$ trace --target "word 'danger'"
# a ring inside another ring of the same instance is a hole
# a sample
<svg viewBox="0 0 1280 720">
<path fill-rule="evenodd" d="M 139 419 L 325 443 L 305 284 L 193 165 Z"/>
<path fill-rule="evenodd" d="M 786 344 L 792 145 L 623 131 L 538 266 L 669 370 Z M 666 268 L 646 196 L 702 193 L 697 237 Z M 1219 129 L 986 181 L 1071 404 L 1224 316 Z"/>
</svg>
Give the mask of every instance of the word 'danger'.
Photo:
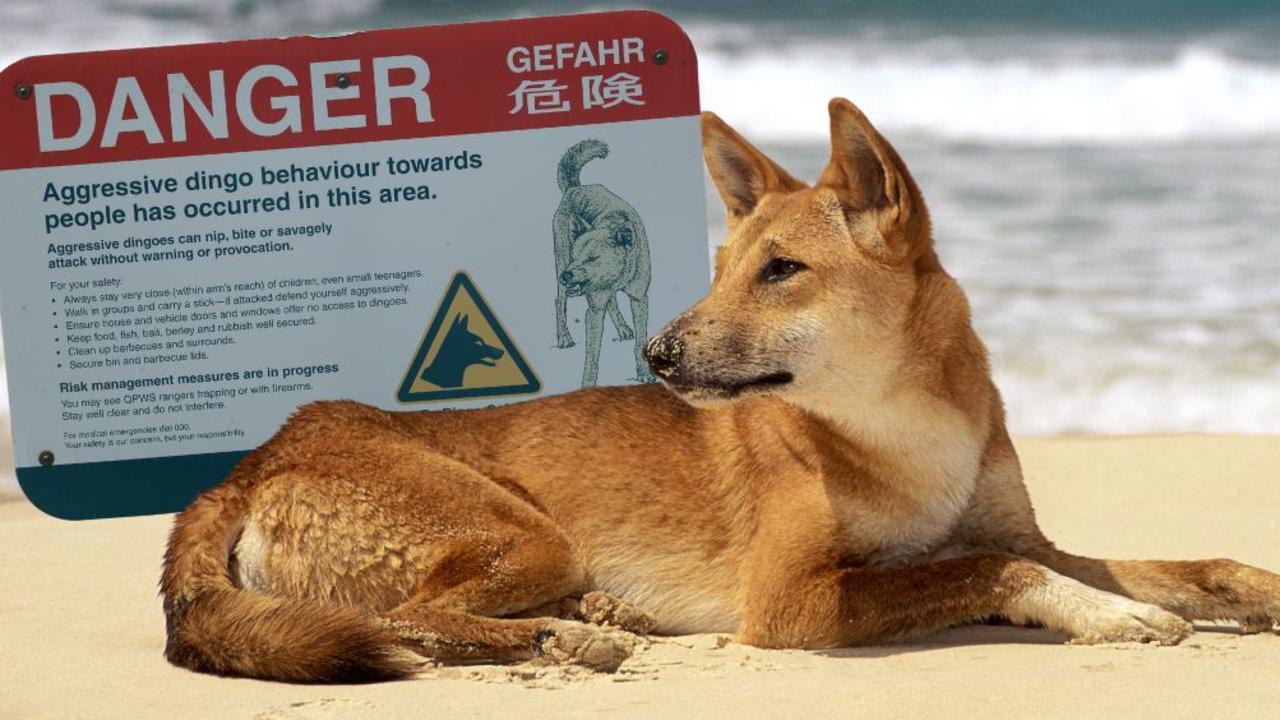
<svg viewBox="0 0 1280 720">
<path fill-rule="evenodd" d="M 360 86 L 335 86 L 334 78 L 364 70 L 361 59 L 309 63 L 307 89 L 311 99 L 304 125 L 304 113 L 298 91 L 299 79 L 289 68 L 273 64 L 256 65 L 238 77 L 229 103 L 225 70 L 211 69 L 202 84 L 208 89 L 203 97 L 185 73 L 171 73 L 166 76 L 166 97 L 149 99 L 135 75 L 117 78 L 97 136 L 101 148 L 114 148 L 122 134 L 139 132 L 148 144 L 186 141 L 188 113 L 194 116 L 211 139 L 225 139 L 230 135 L 228 105 L 234 108 L 233 116 L 245 132 L 264 137 L 305 130 L 324 131 L 365 127 L 369 119 L 362 112 L 338 114 L 331 108 L 335 101 L 360 99 Z M 41 152 L 71 151 L 85 146 L 98 130 L 99 109 L 92 93 L 82 84 L 71 81 L 35 83 L 34 88 L 39 145 Z M 425 58 L 407 55 L 394 57 L 374 57 L 371 61 L 377 126 L 392 125 L 391 102 L 397 99 L 411 101 L 417 123 L 432 122 L 431 107 L 426 87 L 431 73 Z M 55 103 L 59 97 L 74 101 L 75 118 L 70 122 L 75 131 L 61 138 L 55 134 Z M 266 120 L 253 105 L 258 86 L 270 84 L 279 90 L 261 92 L 272 111 Z M 168 135 L 163 132 L 152 109 L 152 102 L 168 103 Z M 408 80 L 400 85 L 391 83 L 392 71 L 407 70 Z"/>
<path fill-rule="evenodd" d="M 481 407 L 598 385 L 653 381 L 639 354 L 648 333 L 700 298 L 708 284 L 695 54 L 684 33 L 665 17 L 647 12 L 622 12 L 353 34 L 32 57 L 0 72 L 0 84 L 19 91 L 0 95 L 0 216 L 0 298 L 18 479 L 29 498 L 51 515 L 82 518 L 175 511 L 222 477 L 302 404 L 342 398 L 400 411 Z"/>
</svg>

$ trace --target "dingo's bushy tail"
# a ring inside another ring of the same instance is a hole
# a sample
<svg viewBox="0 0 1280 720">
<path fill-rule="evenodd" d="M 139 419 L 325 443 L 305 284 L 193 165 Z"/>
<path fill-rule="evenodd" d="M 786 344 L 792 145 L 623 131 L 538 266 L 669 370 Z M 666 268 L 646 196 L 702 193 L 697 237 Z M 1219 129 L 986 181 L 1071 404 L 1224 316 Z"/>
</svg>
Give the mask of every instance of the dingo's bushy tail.
<svg viewBox="0 0 1280 720">
<path fill-rule="evenodd" d="M 602 141 L 593 139 L 589 139 L 578 142 L 568 149 L 562 157 L 557 168 L 557 180 L 559 187 L 562 192 L 572 187 L 580 186 L 580 171 L 585 164 L 594 159 L 607 157 L 609 150 L 608 145 Z"/>
<path fill-rule="evenodd" d="M 161 585 L 167 629 L 166 657 L 176 665 L 199 671 L 299 682 L 366 681 L 402 677 L 414 673 L 421 665 L 421 659 L 401 647 L 391 632 L 379 626 L 374 618 L 350 609 L 307 600 L 292 600 L 240 589 L 231 580 L 228 564 L 231 551 L 244 521 L 247 505 L 244 488 L 234 475 L 217 488 L 203 495 L 178 517 L 167 548 Z"/>
</svg>

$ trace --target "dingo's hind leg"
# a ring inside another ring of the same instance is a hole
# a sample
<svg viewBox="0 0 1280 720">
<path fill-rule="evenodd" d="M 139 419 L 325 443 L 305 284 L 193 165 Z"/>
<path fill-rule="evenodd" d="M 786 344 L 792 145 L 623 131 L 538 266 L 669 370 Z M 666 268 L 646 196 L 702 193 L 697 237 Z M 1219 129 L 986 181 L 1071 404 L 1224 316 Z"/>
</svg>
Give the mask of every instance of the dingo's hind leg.
<svg viewBox="0 0 1280 720">
<path fill-rule="evenodd" d="M 236 575 L 245 589 L 279 596 L 315 600 L 354 608 L 379 619 L 406 648 L 430 659 L 443 661 L 510 660 L 540 655 L 610 671 L 631 653 L 635 637 L 623 632 L 552 618 L 518 620 L 502 618 L 586 592 L 585 572 L 566 536 L 552 520 L 524 499 L 518 489 L 505 487 L 470 466 L 370 425 L 344 428 L 345 442 L 330 441 L 319 430 L 316 446 L 341 448 L 342 452 L 317 452 L 302 458 L 293 471 L 262 480 L 236 552 Z"/>
<path fill-rule="evenodd" d="M 509 619 L 504 617 L 580 592 L 585 576 L 563 533 L 546 517 L 495 483 L 473 488 L 472 511 L 482 510 L 483 520 L 468 524 L 423 575 L 415 595 L 381 617 L 408 649 L 430 659 L 447 662 L 527 660 L 535 657 L 581 665 L 610 674 L 635 650 L 635 637 L 628 632 L 553 618 Z"/>
<path fill-rule="evenodd" d="M 504 617 L 584 592 L 584 571 L 565 535 L 550 519 L 505 488 L 465 465 L 443 458 L 433 464 L 432 482 L 448 482 L 461 492 L 465 483 L 468 509 L 473 516 L 449 543 L 437 545 L 445 550 L 421 576 L 415 595 L 382 617 L 409 649 L 433 659 L 444 661 L 505 661 L 544 657 L 555 662 L 579 664 L 599 671 L 612 672 L 633 652 L 635 640 L 631 633 L 554 618 L 511 619 Z M 421 507 L 433 504 L 428 498 L 422 498 Z M 413 472 L 422 475 L 421 461 Z"/>
<path fill-rule="evenodd" d="M 631 634 L 612 629 L 552 618 L 500 619 L 465 613 L 437 610 L 426 604 L 412 602 L 381 616 L 386 625 L 408 649 L 434 660 L 446 662 L 512 661 L 543 657 L 555 662 L 579 664 L 601 672 L 612 672 L 634 652 L 635 637 Z"/>
<path fill-rule="evenodd" d="M 463 464 L 442 458 L 432 463 L 431 482 L 448 482 L 465 495 L 469 519 L 465 527 L 454 530 L 449 541 L 434 543 L 438 549 L 434 562 L 420 574 L 416 591 L 407 601 L 380 616 L 409 649 L 433 659 L 444 661 L 503 661 L 542 657 L 610 673 L 633 652 L 635 639 L 630 633 L 553 618 L 512 619 L 507 617 L 584 591 L 584 572 L 566 537 L 551 520 L 510 491 Z M 416 505 L 423 507 L 440 506 L 441 498 L 423 498 Z M 421 476 L 424 463 L 406 466 Z"/>
<path fill-rule="evenodd" d="M 317 600 L 384 613 L 416 598 L 442 610 L 500 617 L 586 591 L 584 571 L 567 538 L 552 520 L 514 493 L 465 464 L 434 453 L 410 442 L 375 436 L 363 441 L 348 441 L 343 453 L 319 453 L 306 459 L 307 465 L 261 481 L 235 553 L 235 573 L 242 587 L 285 597 Z M 381 455 L 377 464 L 366 460 Z"/>
</svg>

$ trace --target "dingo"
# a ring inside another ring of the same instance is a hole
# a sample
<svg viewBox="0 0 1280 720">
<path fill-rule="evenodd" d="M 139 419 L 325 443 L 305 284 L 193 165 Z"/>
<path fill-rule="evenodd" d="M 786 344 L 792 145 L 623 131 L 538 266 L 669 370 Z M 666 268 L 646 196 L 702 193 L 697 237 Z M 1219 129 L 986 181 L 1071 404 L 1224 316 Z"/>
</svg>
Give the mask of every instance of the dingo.
<svg viewBox="0 0 1280 720">
<path fill-rule="evenodd" d="M 461 412 L 394 413 L 346 401 L 304 406 L 274 437 L 176 519 L 162 580 L 170 661 L 197 670 L 299 681 L 386 678 L 412 673 L 422 660 L 520 659 L 536 653 L 609 671 L 630 653 L 634 632 L 733 632 L 741 642 L 768 647 L 822 647 L 881 642 L 996 616 L 1053 628 L 1076 642 L 1179 642 L 1193 630 L 1188 619 L 1235 619 L 1246 632 L 1271 628 L 1280 614 L 1280 576 L 1232 561 L 1125 561 L 1086 559 L 1059 550 L 1039 531 L 964 294 L 938 262 L 922 195 L 898 154 L 849 101 L 830 103 L 832 158 L 814 187 L 794 179 L 712 114 L 703 115 L 705 161 L 728 210 L 729 227 L 710 294 L 663 329 L 645 348 L 651 367 L 666 385 L 601 388 L 490 409 Z"/>
<path fill-rule="evenodd" d="M 587 301 L 585 339 L 586 343 L 582 387 L 597 385 L 604 319 L 607 310 L 618 334 L 617 340 L 633 340 L 637 380 L 653 381 L 643 354 L 648 318 L 648 294 L 651 278 L 650 258 L 646 232 L 640 216 L 630 204 L 601 184 L 581 185 L 580 174 L 585 163 L 608 156 L 608 147 L 603 141 L 588 139 L 575 144 L 562 157 L 557 168 L 557 181 L 563 197 L 553 217 L 553 247 L 557 277 L 557 296 L 555 304 L 558 348 L 574 346 L 567 324 L 567 297 L 584 296 Z M 628 297 L 634 328 L 627 325 L 618 307 L 617 296 L 620 292 Z"/>
</svg>

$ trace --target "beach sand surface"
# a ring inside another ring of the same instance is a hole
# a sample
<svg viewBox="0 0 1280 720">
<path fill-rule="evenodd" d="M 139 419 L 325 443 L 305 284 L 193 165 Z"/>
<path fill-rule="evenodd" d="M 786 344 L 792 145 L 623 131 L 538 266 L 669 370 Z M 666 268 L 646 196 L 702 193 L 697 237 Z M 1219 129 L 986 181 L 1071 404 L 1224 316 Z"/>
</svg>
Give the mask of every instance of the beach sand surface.
<svg viewBox="0 0 1280 720">
<path fill-rule="evenodd" d="M 1240 636 L 1230 627 L 1207 624 L 1179 647 L 1069 646 L 1049 632 L 1003 626 L 961 627 L 906 644 L 818 652 L 758 650 L 712 635 L 652 639 L 615 675 L 594 675 L 563 668 L 478 666 L 429 670 L 413 680 L 371 685 L 305 686 L 204 676 L 171 667 L 162 657 L 164 628 L 156 586 L 170 515 L 73 523 L 46 518 L 19 498 L 0 503 L 0 579 L 0 717 L 10 720 L 33 718 L 230 718 L 245 719 L 540 717 L 753 718 L 789 717 L 964 718 L 1263 718 L 1280 713 L 1280 637 L 1273 634 Z M 1201 558 L 1227 556 L 1280 572 L 1280 438 L 1259 436 L 1164 436 L 1027 440 L 1018 444 L 1041 524 L 1062 548 L 1111 557 Z"/>
</svg>

